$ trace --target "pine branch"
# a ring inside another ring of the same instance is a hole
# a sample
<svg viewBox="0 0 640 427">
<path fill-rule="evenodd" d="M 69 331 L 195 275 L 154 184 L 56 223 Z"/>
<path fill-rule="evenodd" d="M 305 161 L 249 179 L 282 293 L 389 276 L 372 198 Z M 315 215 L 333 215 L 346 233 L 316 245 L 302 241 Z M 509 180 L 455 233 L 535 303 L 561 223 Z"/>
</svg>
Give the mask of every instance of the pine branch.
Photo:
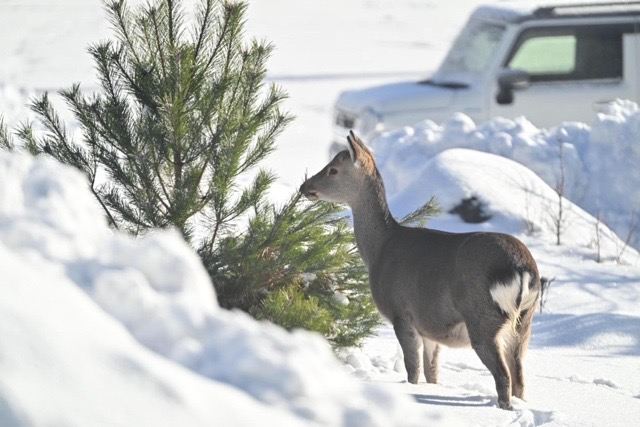
<svg viewBox="0 0 640 427">
<path fill-rule="evenodd" d="M 237 36 L 237 27 L 241 17 L 245 12 L 246 6 L 243 7 L 240 3 L 231 3 L 225 2 L 223 5 L 223 13 L 218 22 L 218 27 L 221 28 L 215 44 L 206 62 L 202 68 L 202 71 L 206 73 L 210 69 L 218 55 L 220 49 L 226 44 L 229 49 L 229 40 L 230 40 Z M 226 75 L 228 70 L 228 58 L 227 56 L 224 68 L 221 73 L 222 75 Z"/>
<path fill-rule="evenodd" d="M 13 151 L 15 148 L 15 144 L 9 132 L 3 117 L 4 116 L 0 115 L 0 148 L 9 151 Z"/>
<path fill-rule="evenodd" d="M 210 17 L 212 12 L 213 6 L 213 0 L 206 0 L 203 8 L 200 9 L 198 15 L 197 20 L 199 27 L 198 35 L 197 40 L 194 51 L 194 61 L 198 59 L 201 49 L 208 37 L 208 33 L 210 25 Z"/>
<path fill-rule="evenodd" d="M 106 7 L 108 18 L 120 40 L 126 47 L 128 52 L 132 54 L 138 64 L 141 62 L 141 57 L 137 51 L 136 44 L 133 39 L 130 28 L 131 22 L 126 18 L 131 15 L 131 11 L 126 6 L 126 0 L 114 0 L 106 3 Z"/>
<path fill-rule="evenodd" d="M 399 221 L 400 224 L 406 225 L 418 223 L 421 227 L 425 225 L 429 218 L 439 215 L 441 212 L 441 208 L 434 195 L 427 202 L 418 208 L 408 214 Z"/>
<path fill-rule="evenodd" d="M 166 0 L 166 5 L 168 16 L 167 20 L 169 29 L 168 30 L 169 34 L 170 48 L 175 51 L 177 41 L 181 38 L 181 32 L 182 16 L 179 10 L 179 1 L 175 0 Z"/>
<path fill-rule="evenodd" d="M 152 49 L 154 43 L 157 50 L 157 54 L 160 61 L 161 68 L 162 72 L 162 77 L 166 80 L 168 76 L 165 54 L 162 44 L 162 39 L 157 18 L 157 13 L 154 9 L 154 11 L 150 13 L 153 26 L 154 40 L 151 40 L 147 35 L 145 30 L 145 38 L 150 49 Z"/>
<path fill-rule="evenodd" d="M 16 134 L 21 141 L 26 151 L 33 155 L 37 155 L 43 153 L 41 146 L 43 145 L 36 137 L 33 132 L 32 123 L 28 122 L 22 122 L 16 130 Z"/>
</svg>

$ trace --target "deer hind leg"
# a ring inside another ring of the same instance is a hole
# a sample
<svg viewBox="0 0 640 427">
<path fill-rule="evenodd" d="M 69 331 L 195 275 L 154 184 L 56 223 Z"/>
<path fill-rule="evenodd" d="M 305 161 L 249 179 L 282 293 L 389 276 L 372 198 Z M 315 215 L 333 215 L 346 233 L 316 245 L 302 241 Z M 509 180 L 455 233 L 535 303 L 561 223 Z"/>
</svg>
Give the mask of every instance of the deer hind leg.
<svg viewBox="0 0 640 427">
<path fill-rule="evenodd" d="M 531 332 L 531 326 L 534 309 L 529 309 L 524 311 L 520 314 L 519 321 L 516 326 L 515 334 L 511 337 L 507 351 L 507 359 L 511 376 L 512 391 L 514 396 L 524 400 L 525 383 L 524 378 L 523 360 L 527 350 Z"/>
<path fill-rule="evenodd" d="M 426 338 L 423 338 L 423 359 L 424 373 L 427 383 L 434 383 L 434 384 L 438 382 L 438 360 L 440 348 L 439 344 Z"/>
<path fill-rule="evenodd" d="M 393 322 L 394 331 L 402 349 L 404 358 L 404 362 L 408 377 L 408 383 L 417 384 L 420 375 L 421 365 L 422 340 L 421 338 L 413 326 L 405 320 L 401 319 L 395 319 Z"/>
<path fill-rule="evenodd" d="M 498 318 L 498 314 L 491 316 L 480 316 L 476 319 L 468 319 L 466 323 L 470 338 L 472 347 L 482 362 L 488 369 L 494 378 L 498 399 L 498 406 L 503 409 L 512 410 L 511 399 L 512 390 L 511 387 L 511 378 L 504 354 L 504 345 L 503 338 L 501 334 L 506 325 L 504 318 Z"/>
</svg>

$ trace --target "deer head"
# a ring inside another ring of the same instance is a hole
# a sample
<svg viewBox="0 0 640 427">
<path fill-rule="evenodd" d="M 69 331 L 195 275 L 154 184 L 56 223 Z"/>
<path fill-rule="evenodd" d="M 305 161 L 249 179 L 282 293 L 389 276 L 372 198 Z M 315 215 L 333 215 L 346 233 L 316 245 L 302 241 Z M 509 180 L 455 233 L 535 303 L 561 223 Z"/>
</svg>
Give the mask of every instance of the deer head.
<svg viewBox="0 0 640 427">
<path fill-rule="evenodd" d="M 319 172 L 304 182 L 298 190 L 310 200 L 320 200 L 338 203 L 345 203 L 350 204 L 356 199 L 363 189 L 363 185 L 373 177 L 377 176 L 375 162 L 371 153 L 361 140 L 351 131 L 347 137 L 348 149 L 340 152 Z"/>
</svg>

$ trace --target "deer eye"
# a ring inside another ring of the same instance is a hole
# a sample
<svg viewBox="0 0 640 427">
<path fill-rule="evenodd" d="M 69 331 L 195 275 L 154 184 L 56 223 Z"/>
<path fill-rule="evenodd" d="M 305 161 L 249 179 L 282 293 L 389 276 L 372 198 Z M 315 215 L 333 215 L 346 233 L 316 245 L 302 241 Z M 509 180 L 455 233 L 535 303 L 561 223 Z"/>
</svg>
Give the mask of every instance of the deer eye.
<svg viewBox="0 0 640 427">
<path fill-rule="evenodd" d="M 335 175 L 339 172 L 338 171 L 337 169 L 332 167 L 332 168 L 329 169 L 328 174 L 329 175 Z"/>
</svg>

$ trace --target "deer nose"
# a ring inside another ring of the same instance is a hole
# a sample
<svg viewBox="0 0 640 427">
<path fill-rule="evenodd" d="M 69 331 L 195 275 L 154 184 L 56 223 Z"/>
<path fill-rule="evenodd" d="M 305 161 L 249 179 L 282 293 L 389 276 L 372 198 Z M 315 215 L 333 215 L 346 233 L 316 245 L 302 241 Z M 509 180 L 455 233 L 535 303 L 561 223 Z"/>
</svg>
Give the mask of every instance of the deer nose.
<svg viewBox="0 0 640 427">
<path fill-rule="evenodd" d="M 305 181 L 300 187 L 299 190 L 304 196 L 311 200 L 314 200 L 318 198 L 317 191 L 307 182 L 309 181 Z"/>
</svg>

